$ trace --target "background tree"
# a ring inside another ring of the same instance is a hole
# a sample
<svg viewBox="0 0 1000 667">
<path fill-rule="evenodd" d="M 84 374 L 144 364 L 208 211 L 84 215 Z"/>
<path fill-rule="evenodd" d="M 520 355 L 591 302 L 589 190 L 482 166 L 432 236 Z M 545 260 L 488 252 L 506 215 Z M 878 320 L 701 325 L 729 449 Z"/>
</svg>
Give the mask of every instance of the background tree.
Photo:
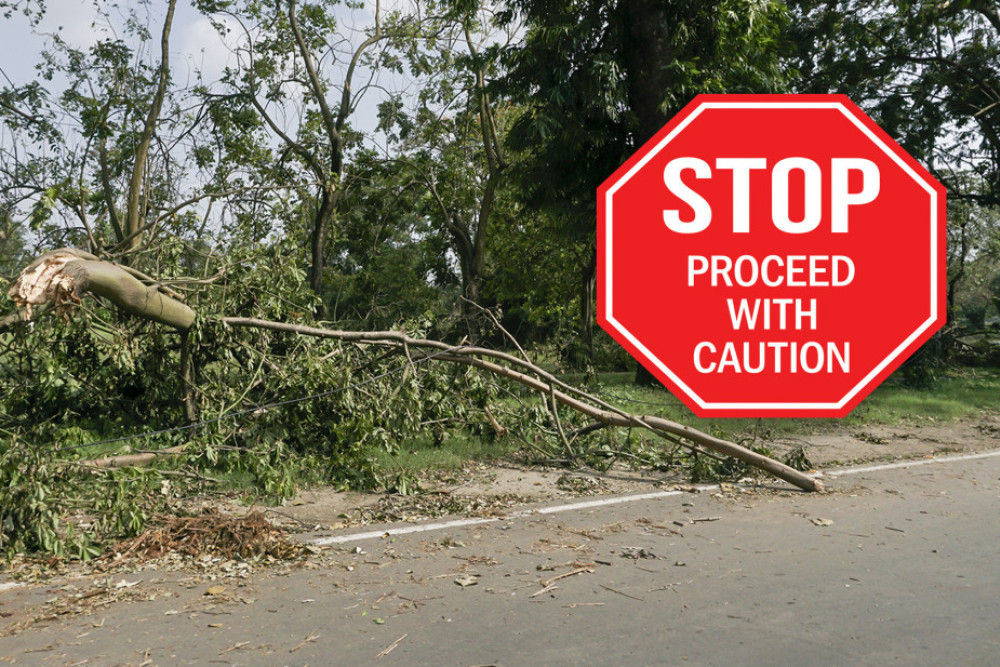
<svg viewBox="0 0 1000 667">
<path fill-rule="evenodd" d="M 972 330 L 980 331 L 988 302 L 982 269 L 997 236 L 995 209 L 1000 197 L 1000 15 L 995 3 L 981 0 L 940 3 L 896 1 L 839 0 L 835 2 L 797 1 L 790 3 L 792 20 L 790 38 L 797 48 L 791 62 L 802 74 L 795 84 L 797 92 L 839 92 L 848 94 L 947 188 L 949 200 L 949 321 L 958 313 L 956 306 L 961 302 L 965 313 L 976 311 Z M 919 356 L 914 359 L 938 358 L 955 340 L 950 331 L 946 338 L 953 342 L 943 346 L 940 335 L 929 343 L 937 352 Z"/>
<path fill-rule="evenodd" d="M 447 242 L 457 266 L 463 297 L 461 308 L 469 335 L 478 339 L 483 284 L 489 273 L 489 245 L 499 232 L 498 219 L 512 214 L 509 201 L 503 199 L 508 161 L 503 143 L 508 127 L 517 113 L 503 100 L 495 100 L 488 86 L 498 73 L 500 51 L 514 40 L 517 26 L 500 29 L 490 6 L 467 2 L 440 3 L 432 2 L 424 6 L 430 17 L 421 26 L 422 39 L 399 45 L 411 75 L 420 82 L 420 89 L 410 102 L 404 95 L 395 95 L 380 106 L 380 127 L 386 135 L 385 155 L 405 183 L 417 185 L 422 195 L 414 203 Z"/>
<path fill-rule="evenodd" d="M 165 6 L 157 40 L 133 8 L 125 16 L 121 36 L 102 38 L 86 49 L 75 48 L 55 34 L 38 70 L 42 81 L 66 81 L 62 92 L 42 86 L 38 81 L 6 88 L 0 94 L 7 102 L 0 110 L 10 134 L 4 157 L 4 178 L 1 194 L 9 211 L 23 211 L 30 206 L 32 230 L 47 244 L 75 244 L 96 252 L 134 253 L 139 250 L 144 236 L 155 232 L 155 227 L 173 221 L 163 213 L 182 197 L 185 162 L 190 150 L 191 119 L 182 114 L 170 85 L 170 37 L 176 1 L 171 0 Z M 163 119 L 165 109 L 170 121 Z"/>
<path fill-rule="evenodd" d="M 397 12 L 387 17 L 379 1 L 374 2 L 371 25 L 354 44 L 348 32 L 340 29 L 336 1 L 300 2 L 289 0 L 262 3 L 204 2 L 200 6 L 208 16 L 227 16 L 236 20 L 244 33 L 236 48 L 238 64 L 227 72 L 224 81 L 230 92 L 218 98 L 220 103 L 253 108 L 280 146 L 282 165 L 293 159 L 301 171 L 296 174 L 299 186 L 314 188 L 315 203 L 300 209 L 308 219 L 309 284 L 315 293 L 322 296 L 328 237 L 342 213 L 342 194 L 351 187 L 345 171 L 345 154 L 355 138 L 348 123 L 381 68 L 398 66 L 381 61 L 376 48 L 390 36 L 408 30 Z M 228 25 L 218 20 L 215 25 L 226 34 Z"/>
<path fill-rule="evenodd" d="M 594 233 L 596 187 L 697 93 L 781 92 L 787 82 L 781 63 L 782 31 L 786 21 L 783 5 L 776 2 L 749 3 L 726 0 L 702 3 L 665 3 L 648 0 L 619 0 L 611 3 L 586 0 L 515 0 L 506 16 L 509 21 L 520 15 L 528 25 L 523 44 L 507 50 L 506 60 L 509 70 L 502 89 L 526 108 L 511 130 L 509 143 L 526 157 L 517 170 L 526 205 L 543 209 L 558 222 L 564 244 L 572 249 L 578 272 L 579 331 L 587 348 L 592 350 L 596 275 Z"/>
</svg>

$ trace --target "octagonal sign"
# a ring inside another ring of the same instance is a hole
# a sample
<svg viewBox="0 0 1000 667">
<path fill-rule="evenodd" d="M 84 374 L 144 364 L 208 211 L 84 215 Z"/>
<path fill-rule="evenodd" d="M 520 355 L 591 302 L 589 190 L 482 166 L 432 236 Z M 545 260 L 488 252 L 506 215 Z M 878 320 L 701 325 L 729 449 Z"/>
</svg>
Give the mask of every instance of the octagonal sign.
<svg viewBox="0 0 1000 667">
<path fill-rule="evenodd" d="M 945 194 L 943 188 L 852 102 L 842 95 L 722 95 L 697 97 L 598 189 L 598 320 L 603 327 L 699 416 L 844 416 L 945 323 Z"/>
</svg>

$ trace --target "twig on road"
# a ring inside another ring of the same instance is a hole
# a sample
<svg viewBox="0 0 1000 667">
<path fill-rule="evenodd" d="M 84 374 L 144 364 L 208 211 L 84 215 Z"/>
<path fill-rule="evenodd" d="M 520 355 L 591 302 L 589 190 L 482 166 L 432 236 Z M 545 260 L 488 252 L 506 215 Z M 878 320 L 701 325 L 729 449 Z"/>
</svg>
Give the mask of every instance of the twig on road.
<svg viewBox="0 0 1000 667">
<path fill-rule="evenodd" d="M 295 652 L 303 646 L 308 643 L 316 641 L 321 635 L 316 634 L 316 631 L 312 631 L 304 640 L 294 647 L 289 650 L 289 652 Z"/>
<path fill-rule="evenodd" d="M 397 639 L 391 644 L 381 651 L 374 657 L 381 658 L 388 654 L 398 646 L 408 635 L 408 633 L 403 635 Z"/>
<path fill-rule="evenodd" d="M 556 581 L 565 578 L 579 574 L 586 573 L 593 573 L 595 569 L 591 566 L 587 567 L 582 567 L 575 570 L 558 575 L 541 582 L 543 586 L 547 587 Z"/>
<path fill-rule="evenodd" d="M 529 596 L 530 598 L 534 598 L 547 592 L 552 592 L 550 591 L 558 590 L 559 587 L 552 584 L 549 584 Z"/>
<path fill-rule="evenodd" d="M 644 602 L 644 599 L 623 592 L 602 584 L 599 584 L 600 587 L 612 592 L 623 596 L 637 601 Z"/>
</svg>

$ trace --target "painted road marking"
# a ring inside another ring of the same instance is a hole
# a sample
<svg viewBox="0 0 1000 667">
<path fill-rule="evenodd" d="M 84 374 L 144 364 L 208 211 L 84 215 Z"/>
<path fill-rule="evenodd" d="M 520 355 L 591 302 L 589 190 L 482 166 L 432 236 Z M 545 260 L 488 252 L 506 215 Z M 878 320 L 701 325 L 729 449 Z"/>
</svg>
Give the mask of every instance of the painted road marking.
<svg viewBox="0 0 1000 667">
<path fill-rule="evenodd" d="M 492 523 L 539 515 L 545 515 L 577 510 L 614 505 L 651 499 L 656 499 L 680 495 L 688 491 L 682 490 L 672 490 L 606 498 L 537 508 L 513 512 L 502 517 L 466 519 L 415 525 L 367 532 L 316 538 L 306 541 L 307 544 L 315 546 L 326 546 L 380 537 L 389 537 L 438 530 L 443 530 L 465 526 Z M 686 488 L 700 492 L 718 490 L 719 485 L 697 485 Z"/>
<path fill-rule="evenodd" d="M 1000 456 L 1000 449 L 994 451 L 929 458 L 863 467 L 828 471 L 821 476 L 836 477 L 854 474 L 859 474 L 876 471 L 896 469 L 939 463 L 945 463 L 990 458 Z"/>
</svg>

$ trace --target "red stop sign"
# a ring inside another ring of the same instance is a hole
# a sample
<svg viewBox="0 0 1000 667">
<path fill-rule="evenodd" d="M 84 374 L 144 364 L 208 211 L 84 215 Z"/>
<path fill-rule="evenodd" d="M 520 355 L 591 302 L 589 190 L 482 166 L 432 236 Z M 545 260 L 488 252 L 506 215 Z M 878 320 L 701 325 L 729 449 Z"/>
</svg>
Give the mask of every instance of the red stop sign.
<svg viewBox="0 0 1000 667">
<path fill-rule="evenodd" d="M 844 416 L 945 323 L 945 189 L 844 95 L 703 95 L 693 100 L 598 189 L 598 318 L 600 325 L 700 416 Z"/>
</svg>

